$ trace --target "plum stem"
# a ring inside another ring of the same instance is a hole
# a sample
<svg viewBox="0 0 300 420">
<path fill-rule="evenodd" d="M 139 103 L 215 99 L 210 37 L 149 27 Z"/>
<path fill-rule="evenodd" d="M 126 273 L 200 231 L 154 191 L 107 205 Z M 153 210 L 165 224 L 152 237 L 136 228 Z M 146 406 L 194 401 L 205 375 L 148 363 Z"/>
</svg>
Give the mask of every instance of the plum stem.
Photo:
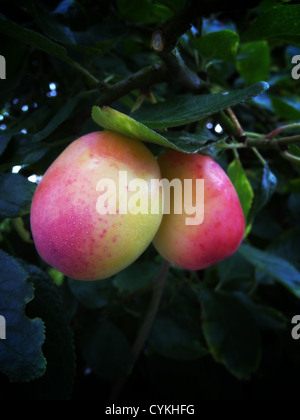
<svg viewBox="0 0 300 420">
<path fill-rule="evenodd" d="M 300 165 L 300 157 L 292 154 L 287 151 L 285 151 L 281 154 L 282 156 L 282 157 L 291 162 Z"/>
<path fill-rule="evenodd" d="M 266 161 L 257 149 L 256 147 L 251 147 L 251 149 L 257 157 L 260 162 L 262 163 L 263 167 L 266 167 L 267 166 L 267 162 Z"/>
<path fill-rule="evenodd" d="M 298 128 L 300 128 L 300 123 L 290 123 L 292 124 L 283 125 L 278 127 L 269 133 L 266 137 L 266 138 L 271 139 L 281 132 L 285 130 L 293 129 Z"/>
<path fill-rule="evenodd" d="M 113 388 L 111 392 L 110 399 L 113 400 L 117 399 L 121 392 L 128 378 L 134 367 L 136 362 L 142 351 L 146 341 L 148 337 L 160 304 L 169 270 L 170 264 L 169 262 L 163 259 L 161 265 L 159 272 L 153 283 L 153 288 L 152 297 L 144 320 L 139 331 L 133 346 L 132 353 L 132 362 L 131 367 L 126 377 L 124 377 L 117 381 Z"/>
</svg>

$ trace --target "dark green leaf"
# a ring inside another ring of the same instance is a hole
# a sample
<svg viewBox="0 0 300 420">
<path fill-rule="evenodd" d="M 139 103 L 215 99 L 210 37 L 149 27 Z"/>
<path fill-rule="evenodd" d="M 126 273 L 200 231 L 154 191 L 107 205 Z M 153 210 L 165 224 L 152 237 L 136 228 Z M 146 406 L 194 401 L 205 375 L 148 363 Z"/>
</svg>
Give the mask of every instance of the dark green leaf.
<svg viewBox="0 0 300 420">
<path fill-rule="evenodd" d="M 39 33 L 30 29 L 21 26 L 6 18 L 2 15 L 0 15 L 0 32 L 1 32 L 11 37 L 16 39 L 21 42 L 34 47 L 56 57 L 61 58 L 66 58 L 66 52 L 65 48 L 60 45 L 55 43 Z"/>
<path fill-rule="evenodd" d="M 290 144 L 292 145 L 289 145 L 289 152 L 295 156 L 298 157 L 300 157 L 300 147 L 294 144 Z"/>
<path fill-rule="evenodd" d="M 1 50 L 0 54 L 4 56 L 6 61 L 6 79 L 1 79 L 0 100 L 0 112 L 2 111 L 2 107 L 4 107 L 10 100 L 14 99 L 18 87 L 20 87 L 21 80 L 25 73 L 28 61 L 28 48 L 27 46 L 8 36 L 1 34 Z M 0 24 L 0 34 L 1 32 L 1 22 Z"/>
<path fill-rule="evenodd" d="M 286 260 L 266 251 L 262 251 L 247 244 L 240 245 L 239 252 L 258 269 L 264 273 L 269 275 L 275 279 L 297 297 L 300 297 L 300 272 L 291 264 Z"/>
<path fill-rule="evenodd" d="M 87 93 L 83 92 L 79 92 L 79 93 L 70 99 L 66 104 L 61 107 L 55 115 L 49 122 L 41 131 L 37 133 L 32 136 L 32 141 L 35 142 L 42 140 L 52 133 L 53 133 L 56 128 L 66 120 L 67 120 L 78 103 L 84 96 Z"/>
<path fill-rule="evenodd" d="M 25 386 L 21 393 L 28 399 L 45 400 L 65 400 L 70 398 L 71 396 L 75 374 L 75 356 L 74 349 L 73 334 L 66 316 L 65 309 L 58 289 L 46 273 L 37 267 L 28 264 L 22 261 L 21 263 L 24 268 L 30 275 L 30 282 L 34 285 L 35 293 L 35 298 L 27 305 L 26 312 L 30 317 L 38 317 L 42 319 L 46 328 L 46 339 L 43 348 L 43 352 L 47 361 L 47 369 L 45 375 L 39 379 Z"/>
<path fill-rule="evenodd" d="M 240 49 L 240 55 L 242 56 L 237 63 L 237 68 L 240 74 L 243 78 L 248 84 L 257 82 L 261 80 L 268 80 L 269 71 L 271 62 L 270 57 L 270 49 L 266 41 L 257 41 L 255 42 L 249 42 L 242 45 Z"/>
<path fill-rule="evenodd" d="M 111 280 L 109 279 L 99 280 L 88 282 L 69 279 L 68 282 L 71 291 L 78 301 L 88 308 L 95 309 L 104 307 L 108 304 L 110 292 Z"/>
<path fill-rule="evenodd" d="M 32 164 L 37 162 L 42 159 L 45 155 L 53 146 L 49 142 L 48 144 L 41 142 L 37 143 L 32 141 L 33 136 L 21 134 L 12 134 L 12 138 L 10 143 L 8 147 L 9 153 L 6 157 L 5 161 L 1 161 L 0 166 L 0 171 L 10 170 L 13 166 L 27 164 Z"/>
<path fill-rule="evenodd" d="M 191 329 L 191 325 L 183 320 L 179 323 L 180 319 L 175 320 L 167 316 L 157 316 L 153 325 L 149 339 L 150 346 L 151 350 L 171 359 L 180 360 L 195 360 L 208 354 L 208 352 L 200 338 L 200 331 Z"/>
<path fill-rule="evenodd" d="M 1 134 L 0 137 L 0 156 L 3 153 L 6 148 L 12 137 L 12 135 L 10 134 Z"/>
<path fill-rule="evenodd" d="M 289 192 L 300 193 L 300 178 L 296 178 L 291 180 L 286 183 L 285 184 L 282 188 L 282 192 L 285 192 L 283 193 Z"/>
<path fill-rule="evenodd" d="M 247 222 L 247 217 L 251 207 L 254 195 L 251 185 L 245 173 L 241 163 L 239 159 L 234 159 L 231 163 L 228 168 L 227 173 L 237 192 L 244 214 L 245 219 Z"/>
<path fill-rule="evenodd" d="M 287 320 L 283 315 L 283 314 L 271 307 L 266 306 L 258 304 L 252 301 L 248 296 L 243 293 L 238 292 L 234 294 L 245 306 L 249 311 L 259 327 L 265 330 L 271 330 L 282 329 L 286 328 Z"/>
<path fill-rule="evenodd" d="M 295 121 L 299 120 L 300 116 L 300 107 L 298 103 L 289 99 L 289 98 L 282 97 L 272 96 L 271 100 L 273 108 L 278 115 L 286 120 L 291 121 Z"/>
<path fill-rule="evenodd" d="M 29 1 L 27 5 L 28 9 L 30 13 L 33 17 L 36 23 L 46 36 L 51 39 L 58 42 L 68 45 L 76 44 L 75 38 L 72 32 L 69 27 L 61 24 L 56 20 L 53 14 L 49 14 L 42 6 L 40 3 L 36 2 Z"/>
<path fill-rule="evenodd" d="M 272 172 L 267 164 L 259 173 L 259 180 L 258 184 L 254 190 L 254 197 L 251 209 L 249 216 L 249 223 L 252 223 L 255 217 L 258 213 L 268 202 L 275 191 L 276 190 L 277 182 L 276 176 Z"/>
<path fill-rule="evenodd" d="M 206 341 L 212 355 L 216 361 L 224 364 L 229 370 L 233 374 L 238 378 L 248 379 L 257 368 L 260 360 L 261 350 L 261 345 L 259 331 L 254 319 L 241 301 L 235 295 L 216 292 L 204 288 L 200 291 L 199 298 L 202 306 L 203 314 L 203 330 Z"/>
<path fill-rule="evenodd" d="M 172 15 L 171 11 L 165 6 L 161 4 L 156 4 L 149 0 L 133 0 L 129 1 L 125 0 L 117 0 L 117 5 L 120 13 L 127 19 L 131 21 L 136 21 L 141 22 L 146 24 L 158 22 L 163 19 L 166 19 Z"/>
<path fill-rule="evenodd" d="M 225 29 L 223 30 L 209 33 L 197 39 L 193 44 L 196 49 L 205 57 L 209 60 L 216 59 L 224 60 L 233 61 L 235 60 L 239 42 L 239 37 L 237 33 L 232 31 L 233 30 Z"/>
<path fill-rule="evenodd" d="M 266 82 L 260 82 L 243 89 L 239 89 L 215 94 L 191 95 L 179 95 L 174 98 L 165 101 L 154 105 L 144 106 L 133 113 L 132 117 L 139 121 L 150 128 L 173 127 L 182 125 L 201 120 L 226 108 L 231 107 L 245 101 L 250 98 L 258 95 L 270 87 Z"/>
<path fill-rule="evenodd" d="M 105 320 L 101 320 L 97 323 L 89 323 L 85 327 L 80 337 L 80 343 L 83 356 L 87 364 L 95 374 L 109 381 L 113 382 L 125 375 L 129 368 L 132 360 L 131 348 L 126 338 L 123 334 L 117 327 Z"/>
<path fill-rule="evenodd" d="M 30 209 L 32 198 L 36 188 L 36 185 L 30 182 L 25 178 L 19 174 L 0 173 L 0 218 L 14 218 L 28 213 Z"/>
<path fill-rule="evenodd" d="M 185 131 L 170 131 L 170 130 L 162 134 L 179 149 L 185 151 L 189 146 L 191 151 L 194 149 L 196 153 L 226 139 L 228 137 L 225 135 L 218 137 L 212 133 L 207 129 L 202 129 L 194 133 L 190 133 Z"/>
<path fill-rule="evenodd" d="M 8 376 L 11 381 L 23 382 L 32 380 L 40 377 L 45 373 L 46 365 L 45 359 L 42 353 L 41 348 L 45 338 L 44 333 L 44 325 L 40 319 L 29 319 L 25 314 L 25 305 L 33 299 L 33 287 L 27 282 L 28 274 L 18 262 L 12 257 L 0 250 L 0 314 L 6 318 L 6 340 L 0 340 L 0 370 Z"/>
<path fill-rule="evenodd" d="M 300 255 L 299 251 L 300 247 L 300 227 L 293 227 L 293 229 L 285 232 L 279 236 L 270 244 L 268 248 L 268 252 L 278 256 L 278 257 L 283 258 L 290 262 L 293 265 L 300 271 Z"/>
<path fill-rule="evenodd" d="M 238 253 L 234 253 L 231 257 L 225 259 L 218 264 L 219 272 L 219 277 L 222 284 L 228 283 L 234 280 L 238 280 L 241 284 L 250 279 L 254 276 L 254 271 L 253 267 L 243 256 Z"/>
<path fill-rule="evenodd" d="M 141 262 L 137 261 L 131 265 L 127 268 L 123 270 L 114 277 L 113 282 L 114 286 L 121 290 L 124 290 L 132 292 L 144 287 L 148 286 L 156 277 L 158 273 L 159 269 L 159 264 L 157 264 L 152 261 L 143 261 Z"/>
<path fill-rule="evenodd" d="M 300 9 L 298 5 L 287 5 L 277 6 L 275 7 L 269 8 L 254 20 L 246 31 L 242 36 L 242 41 L 247 41 L 266 40 L 275 39 L 294 45 L 300 45 Z"/>
<path fill-rule="evenodd" d="M 105 129 L 115 131 L 123 134 L 143 141 L 152 143 L 189 153 L 194 153 L 212 145 L 214 142 L 222 140 L 217 138 L 207 130 L 198 132 L 200 133 L 191 134 L 183 132 L 175 134 L 174 133 L 164 132 L 163 135 L 154 131 L 142 124 L 136 121 L 130 117 L 120 112 L 109 107 L 93 107 L 92 116 L 93 120 L 99 125 Z"/>
</svg>

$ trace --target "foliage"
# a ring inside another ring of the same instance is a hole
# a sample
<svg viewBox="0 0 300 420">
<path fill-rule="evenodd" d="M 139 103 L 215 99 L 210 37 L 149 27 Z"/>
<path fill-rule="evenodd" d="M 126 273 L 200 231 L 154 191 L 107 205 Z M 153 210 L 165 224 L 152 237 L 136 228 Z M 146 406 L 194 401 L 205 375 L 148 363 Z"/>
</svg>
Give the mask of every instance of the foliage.
<svg viewBox="0 0 300 420">
<path fill-rule="evenodd" d="M 300 54 L 299 27 L 300 6 L 295 2 L 272 0 L 245 2 L 238 11 L 228 4 L 206 0 L 200 9 L 195 1 L 142 0 L 136 1 L 50 0 L 3 0 L 0 6 L 0 53 L 6 60 L 6 79 L 0 79 L 0 311 L 7 321 L 7 340 L 0 340 L 0 382 L 4 399 L 105 399 L 121 385 L 122 399 L 195 399 L 295 399 L 300 371 L 299 340 L 293 340 L 291 318 L 300 313 L 300 123 L 299 80 L 292 77 L 293 57 Z M 203 271 L 191 272 L 170 266 L 157 315 L 139 354 L 135 353 L 135 342 L 150 305 L 152 291 L 160 274 L 161 259 L 152 246 L 133 264 L 113 278 L 88 284 L 67 278 L 40 260 L 30 236 L 30 204 L 38 179 L 68 144 L 83 134 L 104 128 L 112 129 L 142 139 L 156 156 L 169 147 L 188 153 L 208 153 L 227 171 L 239 195 L 247 223 L 244 242 L 233 256 Z M 192 7 L 193 13 L 180 13 L 183 6 Z M 152 39 L 152 33 L 165 35 Z"/>
</svg>

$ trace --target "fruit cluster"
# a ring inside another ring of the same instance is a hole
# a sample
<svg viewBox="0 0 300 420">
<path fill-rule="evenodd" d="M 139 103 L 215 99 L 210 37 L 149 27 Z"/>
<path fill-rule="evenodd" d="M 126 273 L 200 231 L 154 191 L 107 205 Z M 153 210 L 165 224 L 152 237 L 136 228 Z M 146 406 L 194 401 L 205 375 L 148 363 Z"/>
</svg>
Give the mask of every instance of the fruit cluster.
<svg viewBox="0 0 300 420">
<path fill-rule="evenodd" d="M 134 262 L 145 250 L 152 241 L 158 252 L 168 261 L 182 268 L 193 270 L 200 270 L 218 262 L 234 253 L 243 239 L 245 225 L 243 213 L 236 191 L 223 169 L 209 156 L 198 154 L 186 154 L 171 150 L 164 153 L 156 160 L 148 148 L 141 142 L 111 131 L 102 131 L 88 134 L 71 143 L 48 169 L 37 188 L 33 199 L 31 211 L 31 229 L 37 251 L 45 261 L 69 277 L 80 280 L 92 280 L 106 278 L 115 274 Z M 182 189 L 181 201 L 185 196 L 186 180 L 191 180 L 195 184 L 197 180 L 203 180 L 203 189 L 198 195 L 193 189 L 188 193 L 191 200 L 189 207 L 180 202 L 181 213 L 176 211 L 175 187 L 170 197 L 168 213 L 164 212 L 164 191 L 159 184 L 152 184 L 153 179 L 162 180 L 180 180 Z M 186 223 L 187 218 L 191 220 L 191 213 L 187 208 L 196 210 L 201 207 L 202 219 L 197 223 Z M 112 183 L 112 189 L 101 190 L 98 182 L 104 179 Z M 98 210 L 99 197 L 105 197 L 107 212 Z M 128 204 L 127 212 L 120 211 L 120 200 L 125 197 Z M 131 190 L 136 180 L 140 180 L 138 193 Z M 126 183 L 121 185 L 120 174 L 126 173 Z M 116 197 L 118 197 L 114 211 L 108 211 Z M 159 211 L 151 211 L 154 207 Z"/>
</svg>

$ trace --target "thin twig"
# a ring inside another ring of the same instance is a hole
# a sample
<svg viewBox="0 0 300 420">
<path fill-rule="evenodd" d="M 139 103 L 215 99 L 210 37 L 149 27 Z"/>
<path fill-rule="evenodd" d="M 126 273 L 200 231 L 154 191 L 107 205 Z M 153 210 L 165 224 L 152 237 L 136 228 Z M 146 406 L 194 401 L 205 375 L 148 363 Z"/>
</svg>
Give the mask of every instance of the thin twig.
<svg viewBox="0 0 300 420">
<path fill-rule="evenodd" d="M 268 148 L 278 148 L 278 146 L 288 145 L 293 144 L 300 144 L 300 135 L 295 135 L 293 136 L 283 137 L 275 139 L 270 140 L 270 139 L 265 137 L 261 138 L 247 138 L 246 141 L 246 145 L 251 147 Z"/>
<path fill-rule="evenodd" d="M 297 164 L 300 165 L 300 157 L 292 154 L 287 151 L 286 151 L 281 154 L 282 158 L 283 156 L 286 160 L 290 160 L 289 161 Z"/>
<path fill-rule="evenodd" d="M 257 157 L 258 159 L 262 164 L 264 168 L 267 167 L 267 163 L 266 161 L 257 149 L 256 147 L 251 147 L 251 149 Z"/>
<path fill-rule="evenodd" d="M 100 96 L 97 102 L 97 105 L 101 106 L 110 104 L 111 103 L 127 94 L 136 89 L 142 89 L 147 88 L 153 85 L 167 80 L 168 76 L 168 73 L 165 66 L 161 63 L 159 63 L 143 69 L 123 80 L 108 88 Z"/>
<path fill-rule="evenodd" d="M 268 134 L 267 134 L 266 138 L 271 139 L 280 133 L 280 132 L 291 129 L 300 128 L 300 123 L 291 123 L 286 125 L 280 126 L 275 129 Z"/>
<path fill-rule="evenodd" d="M 245 135 L 245 133 L 238 119 L 235 114 L 231 108 L 227 108 L 226 111 L 235 128 L 236 133 L 237 137 L 244 137 Z"/>
<path fill-rule="evenodd" d="M 112 390 L 111 394 L 110 399 L 113 400 L 117 399 L 125 384 L 144 346 L 147 339 L 157 312 L 162 296 L 168 273 L 170 265 L 166 260 L 163 260 L 161 266 L 159 273 L 154 281 L 152 298 L 143 323 L 140 329 L 134 344 L 132 351 L 133 355 L 131 368 L 127 377 L 121 378 L 115 385 Z"/>
</svg>

